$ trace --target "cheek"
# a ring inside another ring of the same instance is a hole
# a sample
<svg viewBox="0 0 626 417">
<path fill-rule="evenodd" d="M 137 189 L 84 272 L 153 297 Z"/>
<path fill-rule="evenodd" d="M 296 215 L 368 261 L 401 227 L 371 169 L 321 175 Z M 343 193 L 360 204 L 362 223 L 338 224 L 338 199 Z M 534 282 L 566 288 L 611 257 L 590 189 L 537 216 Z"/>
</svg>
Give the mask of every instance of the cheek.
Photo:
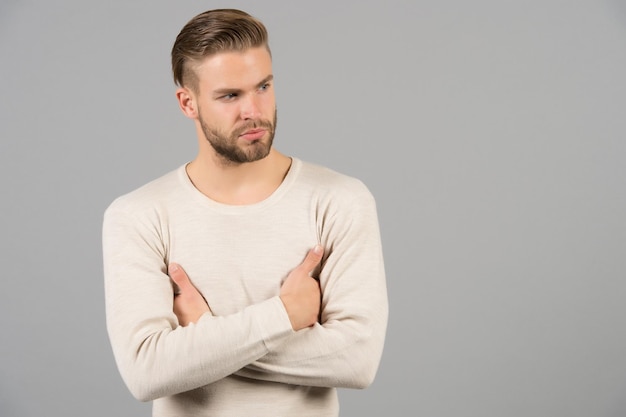
<svg viewBox="0 0 626 417">
<path fill-rule="evenodd" d="M 236 106 L 218 106 L 204 107 L 203 105 L 201 116 L 207 123 L 214 126 L 218 126 L 222 128 L 227 128 L 231 126 L 237 122 L 239 113 Z"/>
<path fill-rule="evenodd" d="M 276 105 L 274 96 L 272 95 L 273 96 L 264 97 L 263 103 L 264 111 L 265 114 L 271 116 L 273 119 L 273 116 L 275 111 Z"/>
</svg>

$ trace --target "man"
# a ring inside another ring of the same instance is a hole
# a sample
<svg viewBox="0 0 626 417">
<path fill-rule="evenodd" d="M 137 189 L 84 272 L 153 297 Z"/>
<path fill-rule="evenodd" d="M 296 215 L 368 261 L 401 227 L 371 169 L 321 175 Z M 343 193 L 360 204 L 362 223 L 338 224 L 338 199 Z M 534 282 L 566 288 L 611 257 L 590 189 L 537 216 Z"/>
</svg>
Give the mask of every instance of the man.
<svg viewBox="0 0 626 417">
<path fill-rule="evenodd" d="M 277 122 L 271 59 L 265 27 L 257 19 L 239 10 L 212 10 L 194 17 L 180 32 L 171 50 L 177 100 L 184 115 L 195 121 L 199 149 L 195 160 L 115 200 L 106 210 L 103 228 L 103 247 L 108 331 L 117 365 L 131 393 L 143 402 L 153 400 L 153 416 L 338 416 L 337 387 L 366 388 L 374 379 L 383 349 L 388 310 L 384 268 L 374 199 L 361 181 L 280 153 L 272 145 Z"/>
</svg>

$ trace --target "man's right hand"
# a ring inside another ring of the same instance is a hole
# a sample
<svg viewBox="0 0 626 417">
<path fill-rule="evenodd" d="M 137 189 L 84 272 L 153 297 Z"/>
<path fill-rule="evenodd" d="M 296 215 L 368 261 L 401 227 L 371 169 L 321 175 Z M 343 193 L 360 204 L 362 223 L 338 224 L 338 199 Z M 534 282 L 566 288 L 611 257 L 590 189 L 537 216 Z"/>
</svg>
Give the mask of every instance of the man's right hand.
<svg viewBox="0 0 626 417">
<path fill-rule="evenodd" d="M 321 303 L 321 293 L 319 282 L 310 275 L 322 259 L 323 253 L 323 249 L 319 244 L 316 247 L 310 250 L 302 263 L 291 272 L 283 283 L 280 290 L 280 297 L 286 309 L 293 328 L 295 331 L 312 326 L 317 322 L 319 316 Z"/>
<path fill-rule="evenodd" d="M 168 268 L 168 274 L 178 288 L 178 292 L 174 294 L 173 307 L 173 311 L 177 317 L 180 325 L 184 327 L 191 323 L 196 323 L 204 313 L 210 312 L 210 309 L 204 297 L 191 282 L 187 274 L 179 264 L 171 263 Z"/>
</svg>

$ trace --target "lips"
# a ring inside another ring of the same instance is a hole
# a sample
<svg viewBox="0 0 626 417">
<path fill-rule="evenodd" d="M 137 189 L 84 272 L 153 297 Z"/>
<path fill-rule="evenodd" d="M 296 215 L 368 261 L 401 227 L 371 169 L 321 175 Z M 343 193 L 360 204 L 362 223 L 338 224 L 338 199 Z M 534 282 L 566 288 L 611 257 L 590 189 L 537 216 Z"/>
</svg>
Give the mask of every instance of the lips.
<svg viewBox="0 0 626 417">
<path fill-rule="evenodd" d="M 240 135 L 240 137 L 246 140 L 251 140 L 249 141 L 256 140 L 261 138 L 265 135 L 266 131 L 265 129 L 254 128 L 256 129 L 251 129 L 246 131 Z"/>
</svg>

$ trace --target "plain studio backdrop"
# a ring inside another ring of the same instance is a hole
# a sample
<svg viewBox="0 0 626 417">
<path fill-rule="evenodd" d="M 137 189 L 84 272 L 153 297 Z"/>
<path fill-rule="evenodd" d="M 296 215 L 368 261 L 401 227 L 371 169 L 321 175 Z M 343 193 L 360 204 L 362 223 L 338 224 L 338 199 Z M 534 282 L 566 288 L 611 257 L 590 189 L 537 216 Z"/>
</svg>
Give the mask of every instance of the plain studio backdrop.
<svg viewBox="0 0 626 417">
<path fill-rule="evenodd" d="M 279 120 L 275 144 L 280 151 L 363 179 L 377 199 L 388 279 L 390 318 L 385 349 L 376 382 L 365 391 L 340 390 L 343 416 L 501 417 L 620 417 L 626 415 L 626 4 L 622 1 L 320 1 L 314 2 L 260 1 L 3 1 L 0 6 L 0 169 L 2 185 L 0 232 L 3 289 L 0 293 L 0 416 L 5 417 L 150 416 L 150 406 L 131 397 L 117 371 L 106 334 L 101 249 L 101 226 L 104 209 L 113 199 L 177 167 L 196 156 L 196 139 L 192 124 L 177 108 L 169 61 L 170 48 L 181 27 L 194 15 L 210 8 L 239 7 L 260 18 L 268 26 L 274 59 Z"/>
</svg>

